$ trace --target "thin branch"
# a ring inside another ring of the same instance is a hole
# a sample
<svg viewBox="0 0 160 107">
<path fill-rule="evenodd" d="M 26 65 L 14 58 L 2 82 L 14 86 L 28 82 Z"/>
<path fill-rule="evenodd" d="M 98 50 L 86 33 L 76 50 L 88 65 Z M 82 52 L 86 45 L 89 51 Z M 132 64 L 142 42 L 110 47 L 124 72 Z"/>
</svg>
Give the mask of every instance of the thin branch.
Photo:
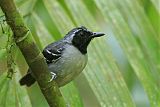
<svg viewBox="0 0 160 107">
<path fill-rule="evenodd" d="M 23 19 L 17 9 L 13 0 L 0 0 L 0 6 L 5 15 L 8 25 L 10 26 L 13 32 L 15 41 L 18 47 L 19 47 L 29 66 L 31 68 L 34 75 L 39 85 L 41 90 L 47 101 L 50 106 L 51 107 L 65 107 L 64 99 L 63 98 L 56 83 L 54 81 L 50 82 L 48 82 L 51 77 L 50 73 L 49 73 L 47 64 L 45 62 L 44 58 L 42 54 L 38 48 L 35 44 L 32 39 L 32 34 L 24 23 Z"/>
</svg>

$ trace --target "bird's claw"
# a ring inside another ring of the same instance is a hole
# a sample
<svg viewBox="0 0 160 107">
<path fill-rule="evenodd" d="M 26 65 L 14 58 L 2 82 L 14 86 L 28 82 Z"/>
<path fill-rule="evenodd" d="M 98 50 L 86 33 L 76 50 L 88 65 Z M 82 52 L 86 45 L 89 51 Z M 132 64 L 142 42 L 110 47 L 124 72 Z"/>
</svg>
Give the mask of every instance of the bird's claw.
<svg viewBox="0 0 160 107">
<path fill-rule="evenodd" d="M 53 72 L 50 72 L 52 77 L 51 78 L 48 82 L 50 82 L 58 76 Z"/>
</svg>

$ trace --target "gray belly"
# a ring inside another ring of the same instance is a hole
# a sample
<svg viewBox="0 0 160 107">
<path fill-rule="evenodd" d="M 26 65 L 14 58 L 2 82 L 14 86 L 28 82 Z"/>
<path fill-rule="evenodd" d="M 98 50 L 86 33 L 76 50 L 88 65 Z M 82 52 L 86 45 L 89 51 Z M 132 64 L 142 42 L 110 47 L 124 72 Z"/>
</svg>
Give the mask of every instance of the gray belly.
<svg viewBox="0 0 160 107">
<path fill-rule="evenodd" d="M 57 77 L 55 80 L 59 86 L 62 86 L 70 82 L 71 81 L 82 72 L 86 65 L 87 61 L 87 53 L 86 55 L 82 55 L 80 51 L 76 48 L 73 46 L 68 45 L 68 47 L 66 51 L 65 49 L 61 57 L 56 63 L 52 64 L 49 65 L 49 70 L 52 72 L 56 73 Z"/>
</svg>

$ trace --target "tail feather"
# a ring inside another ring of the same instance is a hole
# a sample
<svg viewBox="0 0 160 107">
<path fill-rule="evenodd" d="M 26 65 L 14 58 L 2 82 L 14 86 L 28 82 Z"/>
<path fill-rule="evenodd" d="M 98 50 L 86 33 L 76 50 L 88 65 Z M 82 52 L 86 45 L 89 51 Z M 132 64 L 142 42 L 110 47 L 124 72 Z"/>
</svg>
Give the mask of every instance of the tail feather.
<svg viewBox="0 0 160 107">
<path fill-rule="evenodd" d="M 32 73 L 28 73 L 23 77 L 21 78 L 19 82 L 21 86 L 22 85 L 26 85 L 28 87 L 32 85 L 36 80 L 34 78 L 31 74 Z"/>
</svg>

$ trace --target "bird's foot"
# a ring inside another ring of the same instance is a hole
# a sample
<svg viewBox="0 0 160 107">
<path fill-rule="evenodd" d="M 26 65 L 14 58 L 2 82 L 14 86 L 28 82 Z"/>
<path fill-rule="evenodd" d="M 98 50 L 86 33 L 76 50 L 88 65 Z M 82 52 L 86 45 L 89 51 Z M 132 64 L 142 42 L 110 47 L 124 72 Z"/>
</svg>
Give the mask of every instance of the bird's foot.
<svg viewBox="0 0 160 107">
<path fill-rule="evenodd" d="M 51 78 L 48 82 L 50 82 L 56 78 L 57 76 L 54 72 L 50 72 L 52 77 Z"/>
</svg>

